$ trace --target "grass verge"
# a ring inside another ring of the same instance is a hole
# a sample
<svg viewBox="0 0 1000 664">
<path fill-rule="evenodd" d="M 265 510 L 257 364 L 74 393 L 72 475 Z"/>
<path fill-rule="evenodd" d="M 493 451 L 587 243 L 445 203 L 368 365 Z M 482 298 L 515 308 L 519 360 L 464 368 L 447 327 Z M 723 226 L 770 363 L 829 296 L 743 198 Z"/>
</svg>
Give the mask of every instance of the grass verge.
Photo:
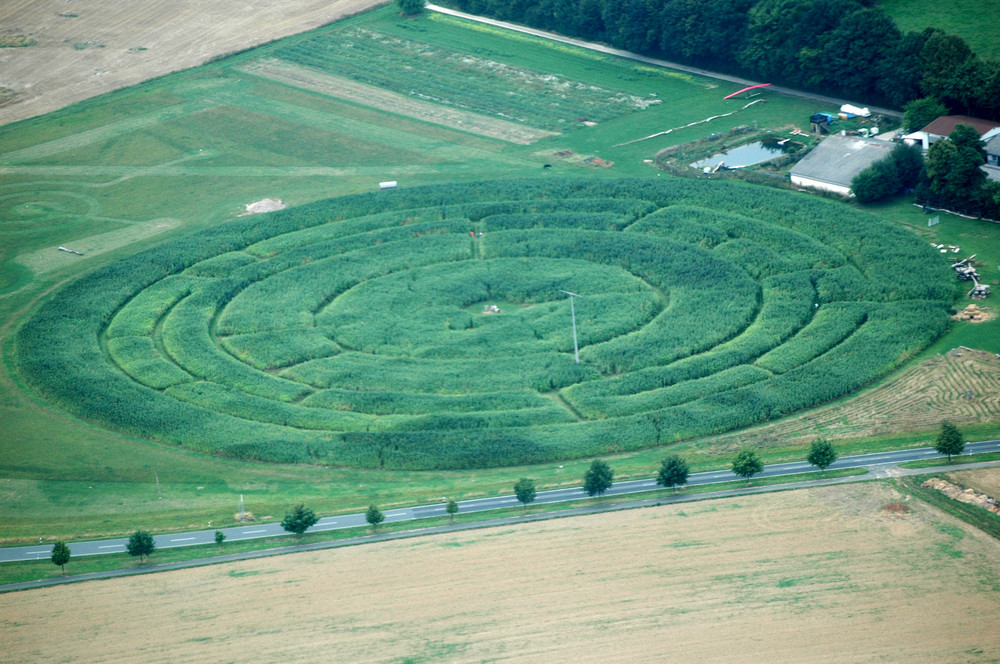
<svg viewBox="0 0 1000 664">
<path fill-rule="evenodd" d="M 291 535 L 242 541 L 158 550 L 143 564 L 124 553 L 74 558 L 68 564 L 72 576 L 106 571 L 131 569 L 140 571 L 152 565 L 189 561 L 217 556 L 268 550 L 291 546 L 343 541 L 373 533 L 370 527 L 357 527 L 338 530 L 307 533 L 300 537 Z M 663 489 L 597 499 L 590 498 L 563 502 L 454 515 L 454 525 L 472 524 L 493 519 L 526 515 L 554 514 L 575 508 L 598 505 L 606 508 L 659 497 L 664 498 L 685 497 L 721 491 L 765 487 L 779 487 L 792 483 L 855 476 L 867 474 L 868 470 L 855 468 L 821 472 L 812 472 L 774 477 L 716 483 L 685 487 L 677 492 Z M 0 585 L 57 578 L 64 575 L 47 557 L 36 561 L 13 562 L 0 565 Z M 381 524 L 377 533 L 397 533 L 446 525 L 452 522 L 448 517 L 434 517 L 415 521 Z"/>
<path fill-rule="evenodd" d="M 979 507 L 954 500 L 936 490 L 923 488 L 921 484 L 931 477 L 939 477 L 939 475 L 918 475 L 891 480 L 900 490 L 910 493 L 927 503 L 979 529 L 995 538 L 1000 539 L 1000 517 Z"/>
<path fill-rule="evenodd" d="M 965 455 L 959 457 L 955 457 L 949 462 L 953 465 L 971 464 L 980 462 L 1000 460 L 1000 452 Z M 899 464 L 900 468 L 912 469 L 916 469 L 939 466 L 942 465 L 941 458 L 936 456 L 936 458 L 907 462 Z"/>
</svg>

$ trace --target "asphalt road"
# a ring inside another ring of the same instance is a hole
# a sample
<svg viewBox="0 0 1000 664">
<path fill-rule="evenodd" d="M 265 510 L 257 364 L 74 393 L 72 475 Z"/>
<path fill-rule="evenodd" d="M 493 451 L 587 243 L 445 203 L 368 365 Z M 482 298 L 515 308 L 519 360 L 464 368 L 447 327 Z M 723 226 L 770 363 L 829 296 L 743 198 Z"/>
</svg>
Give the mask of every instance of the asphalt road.
<svg viewBox="0 0 1000 664">
<path fill-rule="evenodd" d="M 932 448 L 918 448 L 899 451 L 844 457 L 837 460 L 829 469 L 864 468 L 875 471 L 881 468 L 895 466 L 904 462 L 942 456 Z M 287 535 L 279 523 L 252 524 L 220 529 L 226 536 L 226 542 Z M 158 549 L 214 543 L 215 529 L 156 535 L 154 539 Z M 125 552 L 127 537 L 114 539 L 81 541 L 68 543 L 73 557 Z M 386 523 L 410 521 L 446 515 L 444 502 L 387 511 L 384 514 Z M 47 560 L 51 556 L 52 544 L 46 543 L 41 545 L 0 548 L 0 562 L 35 560 Z M 460 513 L 470 513 L 519 506 L 514 494 L 458 502 Z M 309 532 L 342 529 L 367 525 L 364 513 L 323 517 Z M 534 504 L 559 503 L 588 497 L 581 487 L 539 491 Z M 653 478 L 615 483 L 604 495 L 615 496 L 660 489 Z M 765 466 L 764 470 L 754 477 L 772 477 L 807 472 L 816 469 L 803 461 Z M 728 470 L 719 470 L 689 475 L 688 486 L 726 482 L 741 479 Z M 1000 451 L 1000 439 L 966 444 L 965 454 Z"/>
</svg>

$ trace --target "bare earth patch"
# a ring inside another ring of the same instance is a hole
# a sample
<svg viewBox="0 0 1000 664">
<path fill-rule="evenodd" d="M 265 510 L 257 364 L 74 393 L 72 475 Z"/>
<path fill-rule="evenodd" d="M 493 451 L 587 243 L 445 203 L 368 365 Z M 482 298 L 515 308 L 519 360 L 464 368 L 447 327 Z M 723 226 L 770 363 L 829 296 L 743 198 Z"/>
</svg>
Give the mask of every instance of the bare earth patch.
<svg viewBox="0 0 1000 664">
<path fill-rule="evenodd" d="M 6 662 L 74 661 L 134 662 L 138 647 L 144 663 L 243 661 L 266 662 L 609 662 L 990 662 L 1000 660 L 1000 643 L 985 622 L 1000 609 L 998 542 L 921 503 L 904 516 L 886 514 L 880 506 L 906 499 L 884 484 L 867 483 L 584 517 L 278 557 L 204 568 L 9 594 L 0 605 Z"/>
<path fill-rule="evenodd" d="M 267 79 L 438 125 L 517 144 L 528 144 L 556 133 L 495 118 L 419 100 L 387 90 L 280 60 L 269 58 L 252 62 L 238 69 Z"/>
<path fill-rule="evenodd" d="M 131 0 L 127 3 L 86 0 L 5 0 L 0 5 L 0 26 L 23 34 L 25 38 L 38 42 L 29 47 L 0 49 L 0 89 L 7 88 L 14 103 L 0 104 L 0 125 L 50 112 L 72 103 L 174 71 L 200 65 L 214 57 L 308 30 L 382 3 L 378 0 L 288 0 L 278 3 L 267 0 L 243 0 L 237 3 L 218 0 Z"/>
</svg>

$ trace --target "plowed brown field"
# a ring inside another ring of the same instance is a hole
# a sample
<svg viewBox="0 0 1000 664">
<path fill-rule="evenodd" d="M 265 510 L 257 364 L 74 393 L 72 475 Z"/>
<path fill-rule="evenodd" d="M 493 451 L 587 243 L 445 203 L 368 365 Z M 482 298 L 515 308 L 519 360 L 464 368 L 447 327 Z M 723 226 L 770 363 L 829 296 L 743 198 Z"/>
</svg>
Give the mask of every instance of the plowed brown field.
<svg viewBox="0 0 1000 664">
<path fill-rule="evenodd" d="M 22 34 L 37 41 L 35 46 L 0 49 L 0 88 L 8 88 L 16 95 L 14 102 L 0 107 L 0 125 L 39 115 L 81 100 L 171 72 L 196 66 L 214 57 L 308 30 L 379 4 L 385 0 L 237 0 L 130 0 L 126 3 L 97 0 L 4 0 L 0 5 L 0 34 Z"/>
<path fill-rule="evenodd" d="M 919 502 L 903 515 L 882 509 L 888 502 L 908 500 L 883 483 L 863 484 L 647 509 L 293 555 L 234 564 L 10 594 L 0 604 L 4 662 L 363 662 L 856 662 L 994 662 L 1000 660 L 1000 645 L 990 624 L 1000 608 L 1000 544 Z"/>
</svg>

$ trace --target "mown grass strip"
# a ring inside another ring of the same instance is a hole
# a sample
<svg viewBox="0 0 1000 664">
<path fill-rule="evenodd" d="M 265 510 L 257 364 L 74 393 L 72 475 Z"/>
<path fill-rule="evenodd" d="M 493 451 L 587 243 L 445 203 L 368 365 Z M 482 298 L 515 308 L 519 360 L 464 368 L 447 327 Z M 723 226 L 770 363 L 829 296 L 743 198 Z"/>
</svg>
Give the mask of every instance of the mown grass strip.
<svg viewBox="0 0 1000 664">
<path fill-rule="evenodd" d="M 1000 460 L 1000 452 L 985 453 L 965 455 L 952 458 L 950 462 L 946 460 L 943 462 L 942 457 L 938 457 L 915 461 L 907 462 L 899 464 L 900 468 L 914 469 L 942 466 L 944 462 L 953 465 L 971 464 L 980 462 Z"/>
</svg>

